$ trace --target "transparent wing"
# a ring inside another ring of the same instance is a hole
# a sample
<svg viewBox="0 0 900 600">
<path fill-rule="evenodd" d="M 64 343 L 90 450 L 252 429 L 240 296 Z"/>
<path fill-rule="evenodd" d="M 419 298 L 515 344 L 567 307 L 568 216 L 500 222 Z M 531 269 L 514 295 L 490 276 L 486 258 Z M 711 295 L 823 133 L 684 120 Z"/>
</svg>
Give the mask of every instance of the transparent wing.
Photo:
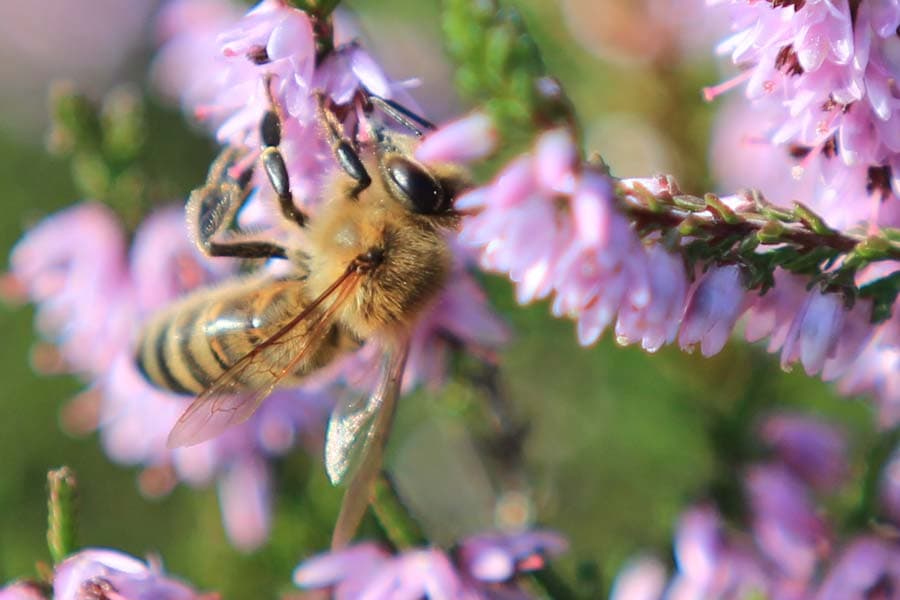
<svg viewBox="0 0 900 600">
<path fill-rule="evenodd" d="M 380 470 L 385 449 L 393 420 L 409 348 L 408 341 L 404 341 L 399 347 L 385 351 L 378 384 L 371 395 L 336 406 L 329 423 L 326 436 L 326 471 L 333 484 L 349 481 L 334 531 L 332 541 L 332 548 L 343 547 L 352 539 L 369 503 L 373 483 Z"/>
<path fill-rule="evenodd" d="M 281 326 L 277 332 L 262 342 L 234 364 L 193 401 L 177 421 L 169 435 L 167 443 L 169 448 L 193 445 L 213 438 L 229 427 L 242 422 L 249 418 L 280 381 L 295 371 L 297 367 L 316 347 L 314 342 L 326 334 L 334 322 L 336 314 L 351 296 L 359 281 L 359 275 L 354 268 L 349 268 L 305 309 Z M 253 390 L 246 390 L 247 382 L 253 382 Z M 318 309 L 330 299 L 323 309 Z"/>
</svg>

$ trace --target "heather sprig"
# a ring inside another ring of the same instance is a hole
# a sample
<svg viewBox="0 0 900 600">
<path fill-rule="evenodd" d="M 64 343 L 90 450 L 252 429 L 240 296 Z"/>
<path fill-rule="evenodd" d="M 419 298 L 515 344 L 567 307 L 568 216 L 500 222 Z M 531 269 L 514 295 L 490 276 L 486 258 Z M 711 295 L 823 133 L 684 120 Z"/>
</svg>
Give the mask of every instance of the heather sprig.
<svg viewBox="0 0 900 600">
<path fill-rule="evenodd" d="M 450 56 L 457 63 L 456 82 L 459 91 L 468 99 L 482 104 L 507 144 L 520 145 L 533 136 L 536 130 L 574 121 L 572 108 L 559 83 L 547 72 L 537 46 L 530 36 L 518 11 L 508 3 L 500 0 L 477 1 L 469 0 L 446 0 L 443 5 L 442 23 L 446 46 Z"/>
<path fill-rule="evenodd" d="M 743 269 L 745 288 L 764 294 L 775 285 L 776 268 L 806 277 L 810 288 L 817 285 L 824 291 L 844 294 L 845 303 L 851 307 L 858 297 L 873 299 L 871 323 L 879 323 L 889 318 L 898 293 L 898 271 L 857 286 L 854 275 L 875 262 L 900 259 L 900 229 L 885 229 L 866 235 L 832 229 L 822 216 L 798 201 L 789 210 L 769 201 L 757 190 L 743 190 L 732 196 L 722 197 L 709 193 L 701 197 L 684 193 L 672 176 L 660 176 L 644 183 L 638 180 L 620 180 L 616 190 L 622 211 L 629 215 L 637 231 L 646 236 L 657 233 L 669 249 L 683 252 L 690 272 L 697 266 L 705 270 L 712 264 L 737 264 Z"/>
<path fill-rule="evenodd" d="M 146 148 L 147 126 L 143 101 L 134 89 L 125 86 L 114 89 L 99 102 L 92 100 L 69 84 L 59 83 L 51 91 L 52 129 L 48 139 L 50 151 L 70 159 L 73 180 L 81 196 L 104 202 L 121 215 L 133 229 L 149 208 L 160 185 L 154 185 L 143 167 L 144 152 Z"/>
</svg>

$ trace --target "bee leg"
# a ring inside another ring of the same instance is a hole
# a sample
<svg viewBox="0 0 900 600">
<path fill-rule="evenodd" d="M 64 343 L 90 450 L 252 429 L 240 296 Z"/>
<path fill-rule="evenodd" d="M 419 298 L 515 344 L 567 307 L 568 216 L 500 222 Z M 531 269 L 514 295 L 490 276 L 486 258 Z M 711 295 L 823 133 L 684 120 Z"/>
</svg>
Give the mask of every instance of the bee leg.
<svg viewBox="0 0 900 600">
<path fill-rule="evenodd" d="M 211 168 L 206 184 L 192 192 L 186 207 L 186 217 L 190 236 L 199 250 L 208 256 L 215 257 L 260 258 L 287 258 L 286 249 L 278 244 L 243 238 L 238 234 L 233 234 L 227 239 L 219 239 L 233 222 L 237 212 L 246 200 L 250 171 L 244 171 L 237 180 L 227 177 L 227 168 L 232 163 L 237 151 L 231 147 L 221 153 Z"/>
<path fill-rule="evenodd" d="M 306 215 L 295 206 L 289 178 L 283 155 L 279 148 L 281 142 L 282 120 L 278 106 L 274 99 L 271 88 L 271 75 L 267 75 L 264 80 L 270 107 L 265 113 L 260 125 L 260 136 L 262 141 L 263 149 L 261 156 L 262 163 L 268 179 L 278 198 L 280 209 L 283 217 L 303 228 L 307 220 Z"/>
<path fill-rule="evenodd" d="M 435 125 L 426 119 L 414 113 L 397 102 L 366 92 L 367 100 L 398 123 L 411 131 L 418 137 L 422 137 L 423 133 L 415 123 L 428 130 L 435 130 Z"/>
<path fill-rule="evenodd" d="M 351 141 L 341 134 L 342 126 L 332 111 L 326 107 L 325 96 L 321 93 L 316 93 L 318 119 L 324 126 L 325 132 L 337 162 L 347 175 L 357 182 L 350 194 L 355 198 L 371 184 L 371 178 L 367 171 Z"/>
</svg>

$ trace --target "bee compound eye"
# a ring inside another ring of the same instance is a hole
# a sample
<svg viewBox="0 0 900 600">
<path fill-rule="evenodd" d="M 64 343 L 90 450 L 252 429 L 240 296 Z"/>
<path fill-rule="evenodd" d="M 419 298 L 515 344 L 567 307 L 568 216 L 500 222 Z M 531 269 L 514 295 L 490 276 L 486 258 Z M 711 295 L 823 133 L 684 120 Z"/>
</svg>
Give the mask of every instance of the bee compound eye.
<svg viewBox="0 0 900 600">
<path fill-rule="evenodd" d="M 444 190 L 434 178 L 419 166 L 402 157 L 397 157 L 390 160 L 387 165 L 387 170 L 391 178 L 398 188 L 409 200 L 415 212 L 422 214 L 435 214 L 444 210 L 446 201 Z"/>
</svg>

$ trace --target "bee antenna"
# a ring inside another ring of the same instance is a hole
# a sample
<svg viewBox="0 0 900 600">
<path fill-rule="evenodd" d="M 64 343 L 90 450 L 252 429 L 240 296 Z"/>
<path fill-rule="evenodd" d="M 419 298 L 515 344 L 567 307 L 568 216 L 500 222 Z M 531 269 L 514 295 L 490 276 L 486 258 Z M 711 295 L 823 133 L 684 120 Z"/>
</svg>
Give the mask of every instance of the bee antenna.
<svg viewBox="0 0 900 600">
<path fill-rule="evenodd" d="M 427 130 L 432 130 L 437 129 L 435 125 L 426 119 L 418 115 L 402 105 L 392 100 L 386 99 L 372 93 L 366 90 L 369 101 L 374 105 L 378 106 L 379 109 L 398 123 L 412 131 L 418 137 L 422 137 L 423 133 L 416 125 L 416 123 Z"/>
</svg>

